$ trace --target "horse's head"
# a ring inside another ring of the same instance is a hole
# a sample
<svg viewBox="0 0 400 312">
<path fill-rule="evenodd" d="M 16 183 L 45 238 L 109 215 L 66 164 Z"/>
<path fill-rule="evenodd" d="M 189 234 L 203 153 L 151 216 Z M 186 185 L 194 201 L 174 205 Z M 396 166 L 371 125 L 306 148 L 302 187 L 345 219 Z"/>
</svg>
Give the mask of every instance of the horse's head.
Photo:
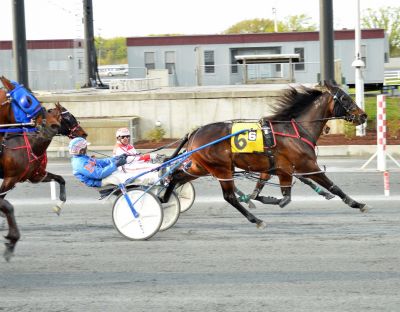
<svg viewBox="0 0 400 312">
<path fill-rule="evenodd" d="M 1 76 L 0 80 L 7 91 L 1 90 L 0 95 L 0 104 L 11 104 L 5 109 L 1 110 L 0 119 L 0 123 L 26 123 L 33 122 L 34 126 L 44 130 L 51 137 L 57 133 L 60 123 L 58 119 L 54 119 L 54 116 L 48 116 L 47 112 L 38 99 L 34 96 L 30 90 L 14 81 L 11 81 L 3 76 Z M 1 107 L 7 107 L 5 105 Z"/>
<path fill-rule="evenodd" d="M 334 117 L 343 118 L 347 121 L 351 122 L 357 125 L 360 125 L 366 122 L 368 116 L 356 103 L 347 93 L 334 83 L 325 81 L 325 86 L 327 89 L 328 93 L 332 96 L 333 100 L 332 114 Z"/>
<path fill-rule="evenodd" d="M 74 115 L 70 113 L 67 109 L 60 104 L 56 103 L 54 108 L 49 110 L 48 112 L 55 115 L 58 114 L 61 116 L 60 121 L 61 125 L 58 134 L 66 136 L 72 139 L 77 137 L 81 137 L 86 138 L 88 135 L 86 131 L 82 128 L 77 120 Z"/>
<path fill-rule="evenodd" d="M 61 115 L 59 114 L 51 114 L 43 107 L 42 106 L 40 113 L 35 117 L 34 122 L 35 120 L 35 125 L 39 132 L 40 133 L 47 139 L 51 139 L 52 138 L 58 133 L 61 126 Z"/>
</svg>

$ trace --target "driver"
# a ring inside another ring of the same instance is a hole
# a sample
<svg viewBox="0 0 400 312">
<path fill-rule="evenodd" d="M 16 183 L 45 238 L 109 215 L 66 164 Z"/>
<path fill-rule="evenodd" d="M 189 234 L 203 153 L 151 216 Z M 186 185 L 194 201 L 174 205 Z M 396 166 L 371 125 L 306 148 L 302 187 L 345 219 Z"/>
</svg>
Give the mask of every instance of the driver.
<svg viewBox="0 0 400 312">
<path fill-rule="evenodd" d="M 155 164 L 155 162 L 159 162 L 163 159 L 161 155 L 153 154 L 142 154 L 138 153 L 134 146 L 130 142 L 130 132 L 128 128 L 121 128 L 116 131 L 116 139 L 117 141 L 114 147 L 113 154 L 115 156 L 124 154 L 128 155 L 127 160 L 127 164 L 118 169 L 126 172 L 139 174 L 143 172 L 148 171 L 159 166 L 159 164 Z"/>
<path fill-rule="evenodd" d="M 102 187 L 108 185 L 117 185 L 124 182 L 128 179 L 139 174 L 137 173 L 127 173 L 117 170 L 117 168 L 126 164 L 127 158 L 127 154 L 122 154 L 117 156 L 99 159 L 87 156 L 87 150 L 88 142 L 83 138 L 79 137 L 70 141 L 69 148 L 69 152 L 72 157 L 71 162 L 74 176 L 80 181 L 91 187 Z M 151 184 L 158 181 L 158 172 L 150 172 L 134 180 L 135 184 Z"/>
</svg>

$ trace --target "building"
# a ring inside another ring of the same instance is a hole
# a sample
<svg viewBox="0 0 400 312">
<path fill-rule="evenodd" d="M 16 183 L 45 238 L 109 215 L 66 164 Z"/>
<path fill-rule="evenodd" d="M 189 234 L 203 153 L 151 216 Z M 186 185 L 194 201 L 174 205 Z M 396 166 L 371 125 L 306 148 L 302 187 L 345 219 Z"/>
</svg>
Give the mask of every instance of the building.
<svg viewBox="0 0 400 312">
<path fill-rule="evenodd" d="M 179 36 L 149 37 L 133 37 L 127 38 L 129 73 L 129 78 L 143 78 L 143 73 L 163 69 L 168 72 L 170 86 L 223 85 L 230 85 L 248 83 L 283 82 L 314 83 L 319 81 L 320 73 L 320 45 L 318 32 L 292 32 L 288 33 L 232 34 L 224 35 L 201 35 Z M 383 29 L 362 30 L 361 48 L 363 59 L 366 65 L 364 76 L 366 84 L 382 84 L 384 79 L 384 63 L 388 61 L 389 55 L 389 47 L 386 35 Z M 341 79 L 343 83 L 350 85 L 355 83 L 355 71 L 351 65 L 355 58 L 354 30 L 342 30 L 334 32 L 334 51 L 336 67 L 341 73 Z M 265 60 L 269 56 L 292 55 L 293 62 L 281 59 L 276 62 L 269 60 L 265 62 L 260 61 L 248 63 L 244 62 L 243 58 L 251 59 L 258 55 Z M 294 77 L 289 77 L 292 72 Z"/>
<path fill-rule="evenodd" d="M 75 89 L 83 85 L 85 69 L 84 64 L 84 55 L 83 40 L 78 40 L 67 39 L 63 40 L 27 40 L 27 47 L 28 72 L 29 86 L 32 90 L 54 90 Z M 15 80 L 15 66 L 13 56 L 12 41 L 0 41 L 0 75 L 3 75 L 10 79 Z"/>
</svg>

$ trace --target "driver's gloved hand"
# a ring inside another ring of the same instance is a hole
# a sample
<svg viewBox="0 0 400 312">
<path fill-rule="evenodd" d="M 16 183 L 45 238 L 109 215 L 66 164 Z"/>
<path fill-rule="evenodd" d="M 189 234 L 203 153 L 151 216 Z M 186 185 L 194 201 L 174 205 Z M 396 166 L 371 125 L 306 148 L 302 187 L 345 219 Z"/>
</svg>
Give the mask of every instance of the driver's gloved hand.
<svg viewBox="0 0 400 312">
<path fill-rule="evenodd" d="M 166 157 L 165 155 L 161 154 L 150 154 L 150 158 L 152 163 L 162 163 Z"/>
<path fill-rule="evenodd" d="M 114 157 L 115 165 L 118 167 L 123 165 L 127 163 L 127 154 L 122 154 Z"/>
</svg>

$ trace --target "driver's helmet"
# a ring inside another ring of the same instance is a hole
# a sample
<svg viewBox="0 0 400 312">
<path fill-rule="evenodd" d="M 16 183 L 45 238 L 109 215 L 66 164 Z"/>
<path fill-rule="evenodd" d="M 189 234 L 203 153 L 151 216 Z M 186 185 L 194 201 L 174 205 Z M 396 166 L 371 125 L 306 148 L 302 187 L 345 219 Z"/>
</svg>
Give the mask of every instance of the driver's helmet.
<svg viewBox="0 0 400 312">
<path fill-rule="evenodd" d="M 116 138 L 123 136 L 130 136 L 130 132 L 128 128 L 119 128 L 116 132 Z"/>
<path fill-rule="evenodd" d="M 81 151 L 87 147 L 88 143 L 85 139 L 81 137 L 77 137 L 77 138 L 72 139 L 69 144 L 69 153 L 72 155 L 79 155 Z"/>
</svg>

